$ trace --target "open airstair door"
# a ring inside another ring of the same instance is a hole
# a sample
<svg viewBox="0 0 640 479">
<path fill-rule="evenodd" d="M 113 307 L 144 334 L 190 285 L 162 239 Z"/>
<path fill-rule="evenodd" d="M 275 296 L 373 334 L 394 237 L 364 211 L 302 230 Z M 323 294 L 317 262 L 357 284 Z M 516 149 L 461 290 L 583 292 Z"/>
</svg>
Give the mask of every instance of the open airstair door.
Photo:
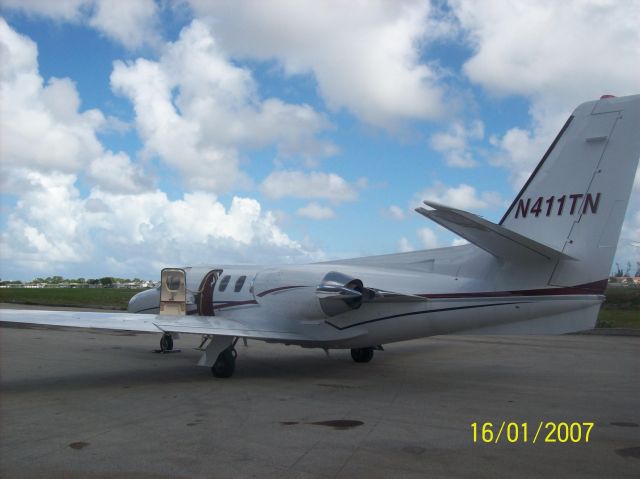
<svg viewBox="0 0 640 479">
<path fill-rule="evenodd" d="M 160 309 L 158 314 L 163 315 L 186 315 L 187 311 L 186 300 L 187 296 L 186 285 L 186 275 L 185 270 L 176 268 L 166 268 L 161 271 Z"/>
<path fill-rule="evenodd" d="M 200 285 L 197 296 L 198 314 L 204 316 L 215 316 L 213 305 L 213 296 L 216 282 L 223 270 L 221 269 L 216 269 L 208 272 L 204 277 Z"/>
</svg>

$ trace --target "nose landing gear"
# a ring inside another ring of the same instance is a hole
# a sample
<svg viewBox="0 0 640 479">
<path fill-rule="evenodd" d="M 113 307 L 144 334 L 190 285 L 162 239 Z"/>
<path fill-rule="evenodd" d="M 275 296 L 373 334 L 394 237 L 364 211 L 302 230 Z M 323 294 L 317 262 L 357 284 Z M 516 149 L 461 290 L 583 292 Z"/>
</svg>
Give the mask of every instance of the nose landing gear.
<svg viewBox="0 0 640 479">
<path fill-rule="evenodd" d="M 160 341 L 160 349 L 162 353 L 168 352 L 173 350 L 173 339 L 171 335 L 169 334 L 163 334 Z"/>
</svg>

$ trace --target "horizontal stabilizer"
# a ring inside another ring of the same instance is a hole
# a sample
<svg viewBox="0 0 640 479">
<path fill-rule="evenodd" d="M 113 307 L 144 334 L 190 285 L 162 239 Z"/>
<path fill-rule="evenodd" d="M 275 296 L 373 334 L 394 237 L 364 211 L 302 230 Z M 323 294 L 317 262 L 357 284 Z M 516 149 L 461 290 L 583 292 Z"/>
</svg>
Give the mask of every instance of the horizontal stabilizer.
<svg viewBox="0 0 640 479">
<path fill-rule="evenodd" d="M 416 208 L 417 212 L 432 220 L 484 250 L 497 257 L 510 261 L 535 260 L 543 259 L 553 261 L 561 259 L 570 260 L 575 259 L 563 253 L 480 217 L 471 213 L 445 206 L 435 202 L 424 201 L 424 204 L 434 209 L 428 210 L 422 207 Z"/>
</svg>

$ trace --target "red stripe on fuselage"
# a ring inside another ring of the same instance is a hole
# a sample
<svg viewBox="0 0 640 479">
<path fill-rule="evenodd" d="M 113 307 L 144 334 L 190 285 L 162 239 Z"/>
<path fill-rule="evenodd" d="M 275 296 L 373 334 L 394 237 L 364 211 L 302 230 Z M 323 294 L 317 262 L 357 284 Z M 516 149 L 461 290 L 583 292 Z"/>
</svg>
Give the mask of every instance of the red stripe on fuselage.
<svg viewBox="0 0 640 479">
<path fill-rule="evenodd" d="M 417 295 L 427 298 L 465 298 L 488 297 L 523 296 L 546 296 L 551 295 L 555 296 L 566 295 L 603 295 L 609 280 L 605 279 L 600 281 L 568 287 L 555 287 L 536 289 L 504 291 L 474 292 L 451 293 L 433 294 L 426 293 Z"/>
</svg>

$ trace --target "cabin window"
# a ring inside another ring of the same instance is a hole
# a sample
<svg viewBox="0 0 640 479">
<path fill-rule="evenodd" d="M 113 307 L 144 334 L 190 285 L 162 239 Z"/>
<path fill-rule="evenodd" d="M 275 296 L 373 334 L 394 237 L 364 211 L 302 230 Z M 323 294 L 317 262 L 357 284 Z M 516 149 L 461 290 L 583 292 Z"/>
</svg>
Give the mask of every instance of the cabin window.
<svg viewBox="0 0 640 479">
<path fill-rule="evenodd" d="M 245 282 L 246 278 L 246 276 L 244 275 L 238 278 L 235 284 L 234 291 L 235 292 L 240 292 Z"/>
<path fill-rule="evenodd" d="M 226 288 L 230 280 L 230 275 L 225 275 L 221 280 L 218 289 L 219 292 L 223 292 Z"/>
</svg>

